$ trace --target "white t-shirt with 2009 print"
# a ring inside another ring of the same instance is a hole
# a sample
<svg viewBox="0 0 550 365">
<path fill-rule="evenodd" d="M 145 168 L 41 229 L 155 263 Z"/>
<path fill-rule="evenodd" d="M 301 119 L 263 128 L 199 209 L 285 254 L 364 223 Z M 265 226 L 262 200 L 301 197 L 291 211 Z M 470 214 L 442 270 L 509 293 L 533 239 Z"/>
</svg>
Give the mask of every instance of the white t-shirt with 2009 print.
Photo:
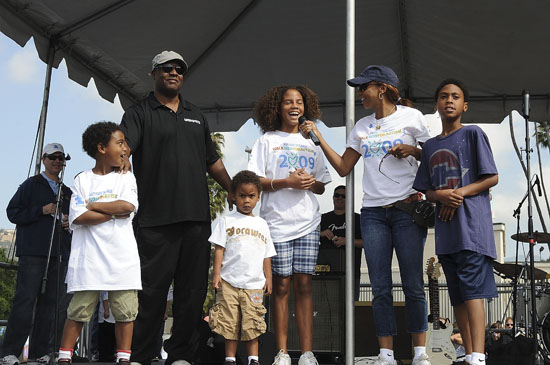
<svg viewBox="0 0 550 365">
<path fill-rule="evenodd" d="M 269 179 L 283 179 L 288 177 L 291 172 L 303 168 L 318 181 L 326 184 L 332 181 L 325 163 L 322 150 L 309 139 L 304 138 L 300 133 L 288 133 L 280 131 L 274 131 L 263 134 L 255 143 L 251 153 L 248 168 L 259 176 Z M 321 217 L 318 202 L 312 191 L 286 188 L 278 190 L 262 192 L 260 212 L 260 216 L 267 221 L 274 242 L 280 242 L 289 241 L 306 235 L 312 232 L 319 226 Z"/>
<path fill-rule="evenodd" d="M 263 269 L 263 262 L 265 258 L 275 256 L 276 253 L 266 221 L 260 217 L 248 216 L 235 211 L 220 218 L 211 235 L 208 241 L 225 248 L 220 274 L 221 278 L 230 284 L 234 287 L 244 289 L 263 289 L 265 282 L 265 277 Z"/>
<path fill-rule="evenodd" d="M 132 219 L 138 207 L 137 188 L 135 177 L 131 172 L 123 173 L 112 172 L 106 175 L 96 175 L 90 169 L 81 173 L 75 178 L 73 187 L 69 213 L 69 221 L 70 227 L 73 231 L 71 250 L 66 278 L 69 292 L 92 290 L 100 290 L 104 291 L 142 289 L 139 256 L 132 226 Z M 74 224 L 74 220 L 88 211 L 86 207 L 89 202 L 111 202 L 117 200 L 124 200 L 134 205 L 135 209 L 129 218 L 119 219 L 113 219 L 96 225 Z"/>
<path fill-rule="evenodd" d="M 418 168 L 418 163 L 413 156 L 399 159 L 390 155 L 384 158 L 389 149 L 399 144 L 406 144 L 418 147 L 418 142 L 424 142 L 430 138 L 425 119 L 421 112 L 413 108 L 402 106 L 397 106 L 397 110 L 386 118 L 376 119 L 374 113 L 359 120 L 348 137 L 346 146 L 358 152 L 363 157 L 364 169 L 362 184 L 364 193 L 362 207 L 376 207 L 390 204 L 416 193 L 412 187 Z M 380 167 L 380 160 L 384 159 Z"/>
</svg>

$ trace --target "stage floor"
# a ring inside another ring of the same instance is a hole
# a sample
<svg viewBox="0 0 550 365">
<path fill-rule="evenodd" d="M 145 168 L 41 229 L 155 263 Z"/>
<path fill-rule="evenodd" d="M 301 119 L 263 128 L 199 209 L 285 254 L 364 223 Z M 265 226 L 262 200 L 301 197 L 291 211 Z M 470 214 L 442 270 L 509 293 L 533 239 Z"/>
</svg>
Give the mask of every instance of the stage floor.
<svg viewBox="0 0 550 365">
<path fill-rule="evenodd" d="M 376 357 L 356 357 L 353 365 L 369 365 L 374 363 Z M 103 365 L 113 365 L 113 362 L 75 362 L 75 364 Z M 327 362 L 327 359 L 322 355 L 319 360 L 324 360 L 320 362 L 319 361 L 319 365 L 324 365 L 343 364 L 343 362 Z M 260 359 L 260 364 L 268 365 L 271 364 L 273 359 L 263 359 L 265 360 Z M 158 360 L 160 361 L 155 361 L 150 364 L 152 365 L 164 365 L 165 360 Z M 44 365 L 34 362 L 28 362 L 26 363 L 21 363 L 21 365 L 27 364 L 28 365 Z M 298 359 L 292 358 L 292 364 L 294 365 L 298 363 Z M 411 362 L 403 362 L 403 364 L 407 364 Z"/>
</svg>

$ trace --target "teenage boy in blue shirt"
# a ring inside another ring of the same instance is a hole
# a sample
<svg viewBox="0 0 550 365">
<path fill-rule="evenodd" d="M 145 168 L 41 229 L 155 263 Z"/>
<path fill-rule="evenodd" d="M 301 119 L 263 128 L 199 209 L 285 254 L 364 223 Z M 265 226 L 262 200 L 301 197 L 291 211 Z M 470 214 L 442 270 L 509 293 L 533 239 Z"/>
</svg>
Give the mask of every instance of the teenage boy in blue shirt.
<svg viewBox="0 0 550 365">
<path fill-rule="evenodd" d="M 476 125 L 462 126 L 461 121 L 462 114 L 468 110 L 468 91 L 460 80 L 448 79 L 440 84 L 435 93 L 436 106 L 442 121 L 442 133 L 426 142 L 423 146 L 421 162 L 413 187 L 418 191 L 425 192 L 427 199 L 436 203 L 436 215 L 435 232 L 436 252 L 442 265 L 446 277 L 450 297 L 467 354 L 466 361 L 472 364 L 484 364 L 485 318 L 484 299 L 497 297 L 497 293 L 493 273 L 492 260 L 496 258 L 496 251 L 493 233 L 489 193 L 489 188 L 498 184 L 498 175 L 487 135 Z"/>
</svg>

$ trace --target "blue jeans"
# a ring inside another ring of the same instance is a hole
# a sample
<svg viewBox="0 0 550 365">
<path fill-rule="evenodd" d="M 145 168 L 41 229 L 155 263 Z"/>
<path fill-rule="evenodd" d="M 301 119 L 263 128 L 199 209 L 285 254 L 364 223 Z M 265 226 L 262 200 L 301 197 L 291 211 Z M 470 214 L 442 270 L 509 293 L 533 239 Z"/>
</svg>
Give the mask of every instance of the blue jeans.
<svg viewBox="0 0 550 365">
<path fill-rule="evenodd" d="M 48 346 L 53 332 L 53 328 L 55 313 L 57 270 L 57 258 L 52 257 L 49 265 L 46 290 L 44 294 L 40 294 L 46 261 L 46 257 L 28 256 L 20 256 L 18 264 L 18 272 L 15 292 L 10 313 L 2 350 L 2 356 L 11 355 L 19 356 L 33 327 L 29 345 L 29 359 L 35 359 L 50 353 L 52 349 Z M 35 301 L 37 301 L 34 326 L 32 326 L 32 315 Z M 64 275 L 59 281 L 64 282 Z"/>
<path fill-rule="evenodd" d="M 391 262 L 394 248 L 398 260 L 401 279 L 405 296 L 407 327 L 408 333 L 419 333 L 427 331 L 427 312 L 423 278 L 423 253 L 427 229 L 416 225 L 409 214 L 393 207 L 389 208 L 374 207 L 361 209 L 361 229 L 364 248 L 373 295 L 373 313 L 375 321 L 377 336 L 397 336 L 397 329 L 393 307 Z"/>
</svg>

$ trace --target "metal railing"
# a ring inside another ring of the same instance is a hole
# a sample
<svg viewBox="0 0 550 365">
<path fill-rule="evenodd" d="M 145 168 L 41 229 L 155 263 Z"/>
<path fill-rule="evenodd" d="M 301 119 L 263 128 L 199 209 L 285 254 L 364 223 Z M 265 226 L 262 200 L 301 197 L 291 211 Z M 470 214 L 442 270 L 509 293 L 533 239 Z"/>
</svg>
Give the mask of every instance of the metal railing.
<svg viewBox="0 0 550 365">
<path fill-rule="evenodd" d="M 502 321 L 508 316 L 512 316 L 512 306 L 510 298 L 512 294 L 513 287 L 509 284 L 498 283 L 497 286 L 498 298 L 485 300 L 486 322 L 488 324 L 496 322 L 497 320 Z M 448 293 L 448 289 L 446 284 L 439 284 L 439 293 L 440 315 L 441 317 L 450 319 L 453 323 L 455 319 Z M 361 283 L 360 290 L 359 301 L 372 301 L 373 298 L 370 284 Z M 393 298 L 394 302 L 405 302 L 405 297 L 402 285 L 400 284 L 393 284 Z M 429 303 L 428 286 L 425 284 L 425 290 L 429 313 Z"/>
</svg>

